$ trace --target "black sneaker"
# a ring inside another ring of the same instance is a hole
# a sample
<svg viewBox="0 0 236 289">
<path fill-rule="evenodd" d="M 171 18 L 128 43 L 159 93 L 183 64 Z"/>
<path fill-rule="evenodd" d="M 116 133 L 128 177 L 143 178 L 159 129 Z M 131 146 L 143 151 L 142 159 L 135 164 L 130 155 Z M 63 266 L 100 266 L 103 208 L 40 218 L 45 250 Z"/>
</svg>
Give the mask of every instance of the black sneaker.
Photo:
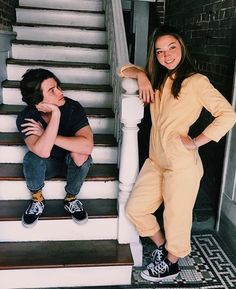
<svg viewBox="0 0 236 289">
<path fill-rule="evenodd" d="M 84 208 L 83 209 L 83 204 L 77 199 L 69 201 L 64 200 L 64 206 L 65 210 L 69 212 L 72 216 L 72 218 L 75 222 L 79 224 L 83 224 L 87 222 L 88 220 L 88 215 Z"/>
<path fill-rule="evenodd" d="M 28 227 L 33 227 L 37 222 L 40 216 L 43 212 L 44 208 L 44 201 L 41 202 L 37 201 L 33 201 L 33 199 L 25 212 L 22 217 L 22 222 L 23 226 Z"/>
<path fill-rule="evenodd" d="M 145 270 L 141 272 L 141 277 L 146 280 L 154 282 L 158 282 L 162 280 L 171 279 L 173 279 L 178 276 L 179 270 L 178 262 L 174 263 L 171 263 L 166 257 L 165 260 L 162 261 L 157 264 L 153 267 Z"/>
<path fill-rule="evenodd" d="M 167 256 L 168 253 L 166 249 L 165 250 L 165 245 L 160 245 L 162 246 L 157 247 L 157 249 L 155 249 L 152 253 L 152 262 L 151 262 L 147 265 L 147 269 L 153 268 L 156 265 L 160 262 L 164 260 Z"/>
</svg>

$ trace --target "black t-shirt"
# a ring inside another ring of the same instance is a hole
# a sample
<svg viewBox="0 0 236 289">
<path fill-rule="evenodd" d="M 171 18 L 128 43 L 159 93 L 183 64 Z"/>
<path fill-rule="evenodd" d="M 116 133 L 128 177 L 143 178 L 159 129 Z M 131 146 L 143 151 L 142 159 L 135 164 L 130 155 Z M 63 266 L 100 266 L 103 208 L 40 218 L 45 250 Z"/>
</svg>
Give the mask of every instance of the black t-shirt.
<svg viewBox="0 0 236 289">
<path fill-rule="evenodd" d="M 88 125 L 88 120 L 85 112 L 83 108 L 80 103 L 69 98 L 65 97 L 65 104 L 59 107 L 61 114 L 59 127 L 58 131 L 58 135 L 65 136 L 74 136 L 77 131 L 82 128 Z M 31 118 L 39 122 L 43 125 L 44 129 L 47 127 L 47 124 L 42 117 L 39 111 L 35 107 L 27 106 L 24 110 L 20 112 L 17 118 L 16 123 L 18 129 L 22 138 L 25 139 L 27 136 L 22 132 L 23 128 L 20 126 L 25 122 L 25 118 Z M 67 151 L 55 145 L 54 145 L 51 151 L 50 156 L 61 159 L 63 159 Z"/>
</svg>

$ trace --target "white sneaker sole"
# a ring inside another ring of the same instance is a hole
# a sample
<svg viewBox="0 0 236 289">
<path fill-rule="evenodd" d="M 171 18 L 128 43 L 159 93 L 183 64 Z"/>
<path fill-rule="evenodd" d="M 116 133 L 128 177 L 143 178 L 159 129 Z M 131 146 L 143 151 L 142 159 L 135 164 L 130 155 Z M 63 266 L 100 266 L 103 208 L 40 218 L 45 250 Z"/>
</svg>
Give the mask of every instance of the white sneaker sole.
<svg viewBox="0 0 236 289">
<path fill-rule="evenodd" d="M 178 276 L 179 272 L 173 275 L 168 276 L 164 277 L 159 277 L 161 278 L 155 277 L 153 277 L 148 275 L 143 272 L 140 273 L 140 274 L 142 278 L 148 281 L 157 282 L 159 282 L 163 280 L 172 280 L 176 278 Z"/>
</svg>

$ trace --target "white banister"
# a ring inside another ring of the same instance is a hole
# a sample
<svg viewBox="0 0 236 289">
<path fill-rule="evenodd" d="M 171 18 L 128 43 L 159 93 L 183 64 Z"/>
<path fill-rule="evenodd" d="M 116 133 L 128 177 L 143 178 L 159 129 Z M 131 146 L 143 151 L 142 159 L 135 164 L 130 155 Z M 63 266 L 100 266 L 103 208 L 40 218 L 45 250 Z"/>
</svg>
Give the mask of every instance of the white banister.
<svg viewBox="0 0 236 289">
<path fill-rule="evenodd" d="M 138 235 L 133 225 L 130 223 L 125 214 L 125 210 L 126 204 L 131 192 L 137 176 L 139 168 L 138 149 L 138 125 L 143 117 L 143 105 L 138 96 L 138 88 L 137 81 L 129 78 L 121 79 L 117 74 L 117 70 L 123 65 L 129 63 L 129 59 L 125 32 L 121 0 L 104 0 L 106 15 L 106 24 L 108 33 L 109 61 L 111 72 L 110 82 L 113 88 L 113 110 L 115 114 L 115 136 L 118 142 L 118 155 L 119 177 L 119 185 L 118 208 L 119 219 L 118 226 L 118 234 L 117 238 L 119 243 L 130 243 L 135 266 L 142 266 L 142 246 Z"/>
</svg>

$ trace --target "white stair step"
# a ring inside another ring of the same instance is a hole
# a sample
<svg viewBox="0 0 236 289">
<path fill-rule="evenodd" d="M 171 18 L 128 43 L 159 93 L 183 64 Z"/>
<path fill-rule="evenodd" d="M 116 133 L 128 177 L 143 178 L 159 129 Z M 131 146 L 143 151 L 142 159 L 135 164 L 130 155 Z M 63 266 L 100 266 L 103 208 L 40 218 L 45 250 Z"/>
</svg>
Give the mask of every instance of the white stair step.
<svg viewBox="0 0 236 289">
<path fill-rule="evenodd" d="M 40 60 L 62 61 L 73 62 L 101 63 L 107 63 L 107 49 L 98 49 L 78 47 L 71 47 L 67 46 L 59 45 L 36 44 L 24 44 L 12 43 L 12 57 L 16 59 Z"/>
<path fill-rule="evenodd" d="M 15 146 L 1 145 L 0 148 L 0 153 L 1 157 L 0 159 L 0 163 L 22 163 L 23 159 L 24 156 L 27 151 L 27 150 L 26 146 Z M 99 147 L 95 146 L 92 153 L 93 163 L 104 163 L 102 164 L 108 163 L 113 164 L 117 163 L 117 147 Z"/>
<path fill-rule="evenodd" d="M 37 26 L 31 25 L 33 26 L 13 25 L 13 29 L 17 34 L 17 40 L 32 40 L 46 42 L 46 41 L 65 42 L 81 43 L 88 44 L 106 44 L 106 31 L 91 30 L 87 29 L 82 29 L 70 27 L 64 27 L 42 26 Z"/>
<path fill-rule="evenodd" d="M 79 225 L 75 223 L 72 219 L 58 220 L 39 220 L 36 226 L 32 227 L 34 228 L 27 229 L 23 226 L 21 221 L 0 221 L 0 230 L 1 231 L 0 242 L 9 241 L 41 241 L 52 240 L 56 241 L 61 240 L 96 240 L 113 239 L 117 239 L 117 228 L 118 222 L 117 218 L 99 218 L 97 219 L 89 219 L 87 223 L 83 225 Z M 22 213 L 27 209 L 27 205 L 22 211 Z"/>
<path fill-rule="evenodd" d="M 117 266 L 75 267 L 71 266 L 68 268 L 35 269 L 7 270 L 0 270 L 0 279 L 2 280 L 0 286 L 1 289 L 7 289 L 38 288 L 47 288 L 51 287 L 60 288 L 66 288 L 78 286 L 82 288 L 89 286 L 98 286 L 121 285 L 130 284 L 132 269 L 132 265 L 128 266 Z"/>
<path fill-rule="evenodd" d="M 84 199 L 83 204 L 88 214 L 88 222 L 80 225 L 74 222 L 70 214 L 64 210 L 64 200 L 46 200 L 44 211 L 36 225 L 27 229 L 23 226 L 21 221 L 22 215 L 29 205 L 29 200 L 0 201 L 0 206 L 1 210 L 0 215 L 0 232 L 1 230 L 0 242 L 9 241 L 31 241 L 54 240 L 92 240 L 117 239 L 117 201 L 114 199 L 102 199 L 90 200 Z"/>
<path fill-rule="evenodd" d="M 103 13 L 91 13 L 87 12 L 69 11 L 54 10 L 36 9 L 16 8 L 16 14 L 17 22 L 22 23 L 48 24 L 53 24 L 58 25 L 59 22 L 61 24 L 59 25 L 81 26 L 85 25 L 91 27 L 99 27 L 103 28 L 105 25 L 105 19 Z"/>
<path fill-rule="evenodd" d="M 53 8 L 65 10 L 67 9 L 70 10 L 76 10 L 95 11 L 102 11 L 103 9 L 103 1 L 101 0 L 50 0 L 42 0 L 38 1 L 26 0 L 19 0 L 19 5 L 22 6 L 32 7 L 43 8 Z"/>
<path fill-rule="evenodd" d="M 84 107 L 93 107 L 106 108 L 110 108 L 112 104 L 112 92 L 100 92 L 85 90 L 81 90 L 63 89 L 65 96 L 77 101 Z M 15 104 L 20 105 L 26 104 L 22 101 L 22 96 L 19 88 L 9 88 L 3 87 L 2 89 L 2 93 L 3 103 L 11 105 Z"/>
<path fill-rule="evenodd" d="M 101 199 L 116 199 L 118 195 L 118 180 L 111 180 L 109 181 L 85 181 L 82 186 L 79 195 L 79 199 L 92 199 L 96 198 Z M 0 200 L 22 200 L 31 199 L 31 195 L 28 190 L 26 186 L 25 181 L 14 181 L 0 180 Z M 44 187 L 43 192 L 45 199 L 64 199 L 65 195 L 65 190 L 64 188 L 66 184 L 64 180 L 47 180 Z"/>
<path fill-rule="evenodd" d="M 54 73 L 60 80 L 66 83 L 76 83 L 99 84 L 109 84 L 109 70 L 95 69 L 87 67 L 80 67 L 68 66 L 64 67 L 62 66 L 56 67 L 44 65 L 37 64 L 39 65 L 27 65 L 7 64 L 7 74 L 9 80 L 21 80 L 23 75 L 28 69 L 41 68 L 47 69 Z"/>
<path fill-rule="evenodd" d="M 108 134 L 113 133 L 114 129 L 114 119 L 112 118 L 102 118 L 92 117 L 88 117 L 89 122 L 91 127 L 93 131 L 93 133 L 104 133 Z M 16 124 L 16 115 L 0 115 L 0 132 L 15 132 L 17 131 Z"/>
</svg>

